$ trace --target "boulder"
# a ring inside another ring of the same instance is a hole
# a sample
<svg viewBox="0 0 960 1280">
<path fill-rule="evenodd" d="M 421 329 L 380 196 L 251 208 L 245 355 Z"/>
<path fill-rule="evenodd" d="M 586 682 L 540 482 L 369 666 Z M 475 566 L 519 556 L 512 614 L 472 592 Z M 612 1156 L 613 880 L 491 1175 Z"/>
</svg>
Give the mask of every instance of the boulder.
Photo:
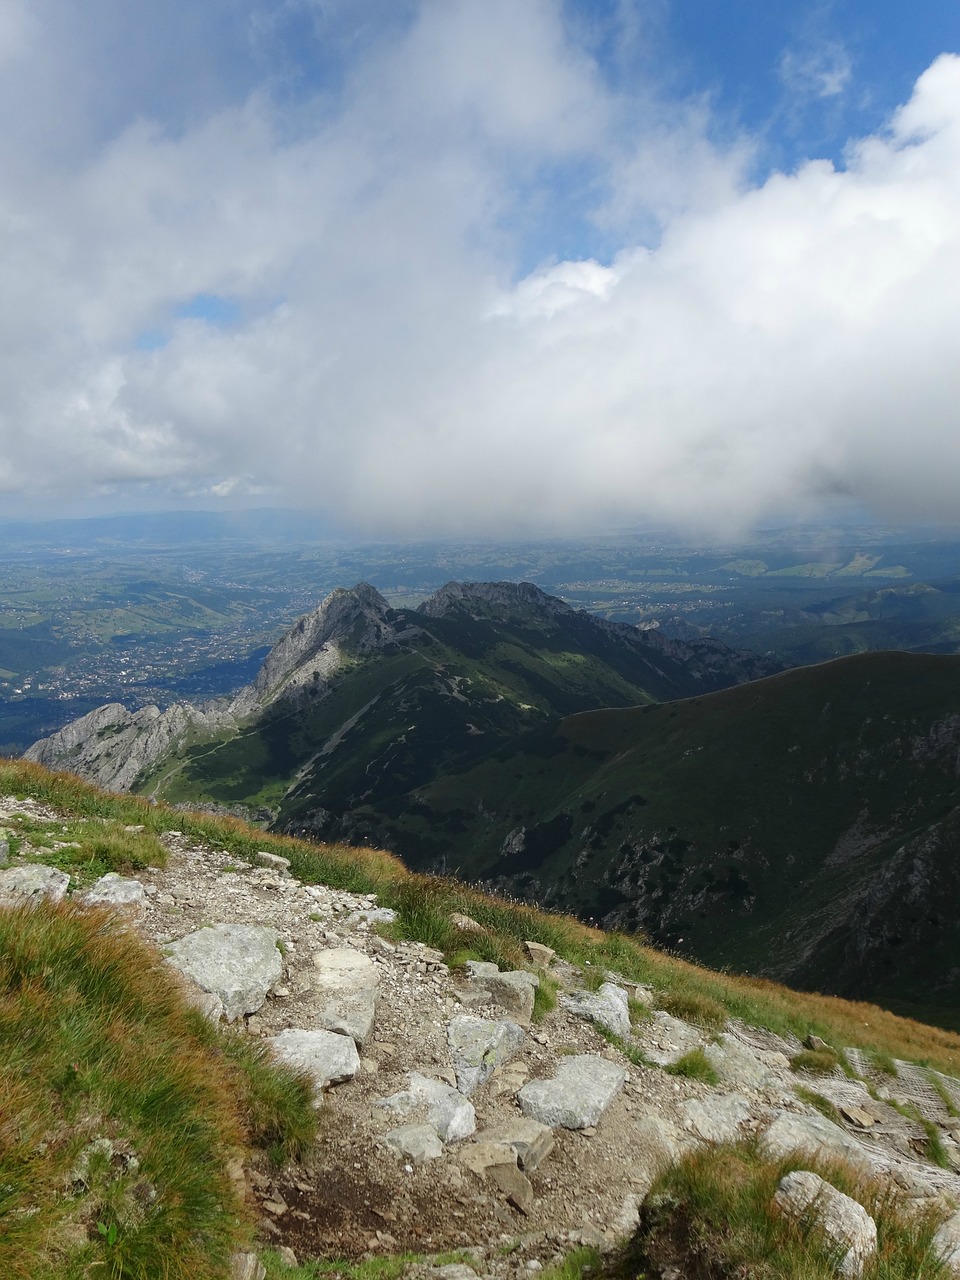
<svg viewBox="0 0 960 1280">
<path fill-rule="evenodd" d="M 53 902 L 59 902 L 65 897 L 71 877 L 59 869 L 40 864 L 31 864 L 12 867 L 0 873 L 0 904 L 10 906 L 39 901 L 43 899 Z"/>
<path fill-rule="evenodd" d="M 595 1055 L 585 1054 L 566 1058 L 559 1064 L 554 1079 L 530 1081 L 518 1094 L 517 1100 L 521 1110 L 525 1115 L 549 1127 L 580 1129 L 594 1126 L 621 1089 L 628 1073 L 617 1064 Z"/>
<path fill-rule="evenodd" d="M 778 1085 L 779 1078 L 769 1065 L 736 1038 L 728 1033 L 721 1033 L 718 1042 L 706 1044 L 704 1054 L 722 1081 L 743 1088 L 758 1088 Z"/>
<path fill-rule="evenodd" d="M 547 969 L 555 958 L 557 953 L 551 948 L 543 944 L 532 941 L 525 941 L 523 945 L 532 962 L 539 968 Z"/>
<path fill-rule="evenodd" d="M 307 980 L 317 995 L 319 1008 L 315 1015 L 317 1023 L 327 1030 L 351 1036 L 361 1047 L 367 1044 L 373 1030 L 379 993 L 379 973 L 376 965 L 366 954 L 353 948 L 330 948 L 313 954 L 313 965 Z"/>
<path fill-rule="evenodd" d="M 623 988 L 605 981 L 597 992 L 576 991 L 562 997 L 562 1004 L 580 1017 L 593 1022 L 622 1039 L 629 1038 L 631 1031 L 627 992 Z"/>
<path fill-rule="evenodd" d="M 954 1275 L 960 1276 L 960 1212 L 955 1212 L 940 1226 L 933 1237 L 932 1246 L 934 1254 L 938 1260 L 951 1270 Z"/>
<path fill-rule="evenodd" d="M 407 1089 L 380 1100 L 377 1105 L 400 1115 L 408 1115 L 419 1107 L 426 1106 L 427 1120 L 444 1144 L 458 1141 L 473 1134 L 476 1129 L 476 1115 L 473 1107 L 458 1090 L 443 1081 L 427 1077 L 415 1072 L 409 1072 Z"/>
<path fill-rule="evenodd" d="M 323 1030 L 308 1030 L 288 1029 L 267 1041 L 277 1059 L 313 1078 L 316 1095 L 330 1085 L 352 1080 L 360 1071 L 361 1065 L 356 1046 L 351 1037 Z"/>
<path fill-rule="evenodd" d="M 645 1055 L 652 1061 L 661 1066 L 673 1064 L 689 1052 L 704 1045 L 705 1037 L 699 1030 L 659 1009 L 637 1029 L 636 1038 Z"/>
<path fill-rule="evenodd" d="M 875 1159 L 856 1139 L 825 1117 L 815 1114 L 799 1114 L 777 1109 L 768 1112 L 769 1122 L 759 1138 L 761 1153 L 771 1159 L 779 1159 L 798 1151 L 845 1160 L 866 1171 L 873 1172 L 875 1168 Z"/>
<path fill-rule="evenodd" d="M 797 1171 L 788 1174 L 782 1179 L 774 1196 L 774 1202 L 780 1211 L 792 1219 L 813 1222 L 822 1230 L 829 1243 L 842 1252 L 838 1265 L 840 1276 L 855 1278 L 862 1276 L 865 1262 L 877 1252 L 877 1231 L 875 1222 L 861 1205 L 812 1172 Z"/>
<path fill-rule="evenodd" d="M 484 1019 L 470 1015 L 460 1015 L 450 1020 L 448 1031 L 448 1041 L 451 1051 L 459 1091 L 467 1096 L 489 1079 L 497 1067 L 508 1061 L 522 1046 L 526 1034 L 516 1022 Z"/>
<path fill-rule="evenodd" d="M 266 1274 L 265 1266 L 254 1253 L 238 1253 L 233 1255 L 230 1260 L 230 1280 L 265 1280 Z"/>
<path fill-rule="evenodd" d="M 96 881 L 93 886 L 83 894 L 81 900 L 85 906 L 107 905 L 122 908 L 142 909 L 147 901 L 147 895 L 143 884 L 138 880 L 124 877 L 112 872 L 106 874 Z"/>
<path fill-rule="evenodd" d="M 419 1165 L 443 1155 L 443 1145 L 434 1129 L 428 1124 L 409 1124 L 392 1129 L 383 1135 L 383 1140 L 415 1165 Z"/>
<path fill-rule="evenodd" d="M 553 1129 L 525 1116 L 516 1116 L 484 1130 L 481 1136 L 487 1142 L 506 1146 L 515 1153 L 515 1160 L 526 1173 L 534 1172 L 553 1149 L 555 1144 Z"/>
<path fill-rule="evenodd" d="M 743 1136 L 742 1131 L 751 1115 L 750 1102 L 740 1094 L 713 1094 L 706 1099 L 689 1098 L 682 1103 L 681 1111 L 686 1129 L 703 1141 L 711 1144 L 734 1143 Z"/>
<path fill-rule="evenodd" d="M 528 1025 L 532 1017 L 535 999 L 535 992 L 540 983 L 537 976 L 525 970 L 518 970 L 506 972 L 499 972 L 484 979 L 484 985 L 490 994 L 492 1004 L 513 1015 L 516 1021 L 523 1025 Z"/>
<path fill-rule="evenodd" d="M 274 929 L 263 926 L 221 924 L 198 930 L 169 945 L 165 952 L 170 963 L 204 990 L 215 993 L 222 1001 L 225 1016 L 230 1023 L 247 1013 L 255 1013 L 263 1005 L 267 992 L 282 975 L 282 958 L 277 945 L 279 935 Z"/>
</svg>

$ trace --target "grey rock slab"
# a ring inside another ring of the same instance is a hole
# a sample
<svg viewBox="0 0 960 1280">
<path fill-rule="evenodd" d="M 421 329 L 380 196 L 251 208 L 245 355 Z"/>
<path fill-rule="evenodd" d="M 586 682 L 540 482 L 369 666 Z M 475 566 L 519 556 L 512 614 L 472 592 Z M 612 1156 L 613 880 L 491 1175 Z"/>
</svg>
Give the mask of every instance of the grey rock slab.
<svg viewBox="0 0 960 1280">
<path fill-rule="evenodd" d="M 523 1045 L 526 1034 L 516 1022 L 485 1019 L 470 1015 L 460 1015 L 451 1019 L 448 1028 L 448 1041 L 452 1056 L 459 1091 L 467 1096 L 490 1078 L 497 1067 L 507 1062 Z"/>
<path fill-rule="evenodd" d="M 660 1066 L 671 1065 L 689 1052 L 704 1045 L 706 1039 L 701 1031 L 659 1009 L 637 1029 L 635 1037 L 646 1056 Z"/>
<path fill-rule="evenodd" d="M 733 1143 L 743 1136 L 743 1129 L 751 1117 L 751 1106 L 747 1098 L 739 1094 L 712 1094 L 708 1099 L 689 1098 L 680 1105 L 685 1127 L 700 1139 L 710 1144 Z"/>
<path fill-rule="evenodd" d="M 379 973 L 376 965 L 364 952 L 351 948 L 331 948 L 314 953 L 308 982 L 316 993 L 319 1007 L 314 1016 L 319 1025 L 328 1030 L 351 1036 L 361 1046 L 366 1045 L 373 1031 L 379 994 Z"/>
<path fill-rule="evenodd" d="M 735 1084 L 741 1088 L 759 1088 L 778 1085 L 789 1070 L 788 1060 L 783 1059 L 783 1070 L 778 1073 L 769 1065 L 773 1055 L 765 1055 L 766 1061 L 736 1038 L 728 1033 L 722 1033 L 717 1043 L 708 1043 L 703 1051 L 722 1082 Z"/>
<path fill-rule="evenodd" d="M 232 1256 L 230 1262 L 231 1267 L 230 1280 L 265 1280 L 266 1274 L 265 1266 L 254 1253 L 237 1253 Z"/>
<path fill-rule="evenodd" d="M 955 1212 L 937 1229 L 932 1241 L 932 1246 L 935 1256 L 957 1276 L 960 1276 L 960 1212 Z"/>
<path fill-rule="evenodd" d="M 544 944 L 529 940 L 524 941 L 523 945 L 532 962 L 542 969 L 548 968 L 557 955 L 556 951 Z"/>
<path fill-rule="evenodd" d="M 853 1137 L 823 1116 L 797 1113 L 776 1109 L 768 1113 L 770 1121 L 760 1136 L 760 1148 L 763 1154 L 773 1159 L 779 1159 L 798 1151 L 843 1159 L 862 1169 L 872 1172 L 878 1167 L 876 1157 Z"/>
<path fill-rule="evenodd" d="M 555 1144 L 553 1129 L 526 1116 L 517 1116 L 485 1129 L 481 1136 L 482 1140 L 505 1145 L 515 1152 L 518 1165 L 527 1173 L 534 1172 L 553 1149 Z"/>
<path fill-rule="evenodd" d="M 223 1003 L 225 1017 L 230 1023 L 247 1013 L 254 1013 L 262 1007 L 268 991 L 282 976 L 282 958 L 277 946 L 278 932 L 265 926 L 223 924 L 200 929 L 168 945 L 165 950 L 169 962 L 204 990 L 215 993 Z"/>
<path fill-rule="evenodd" d="M 468 960 L 463 967 L 468 980 L 485 983 L 486 978 L 500 974 L 499 966 L 491 962 Z"/>
<path fill-rule="evenodd" d="M 106 874 L 96 881 L 82 896 L 81 901 L 86 905 L 105 905 L 121 907 L 143 907 L 147 901 L 147 895 L 143 884 L 138 880 L 124 877 L 112 872 Z"/>
<path fill-rule="evenodd" d="M 330 1085 L 345 1082 L 353 1079 L 361 1069 L 360 1059 L 354 1042 L 351 1037 L 324 1030 L 287 1029 L 267 1041 L 276 1059 L 312 1077 L 317 1094 Z"/>
<path fill-rule="evenodd" d="M 400 1115 L 407 1115 L 422 1106 L 426 1106 L 427 1120 L 444 1144 L 455 1142 L 472 1135 L 476 1130 L 476 1114 L 472 1105 L 459 1091 L 443 1081 L 424 1076 L 416 1072 L 409 1072 L 407 1089 L 380 1100 L 377 1105 Z"/>
<path fill-rule="evenodd" d="M 383 1135 L 383 1140 L 415 1165 L 420 1165 L 443 1155 L 443 1145 L 434 1129 L 428 1124 L 409 1124 L 392 1129 Z"/>
<path fill-rule="evenodd" d="M 32 864 L 12 867 L 0 873 L 0 903 L 7 905 L 19 905 L 25 902 L 35 902 L 45 899 L 52 902 L 59 902 L 65 897 L 71 877 L 59 869 L 40 864 Z"/>
<path fill-rule="evenodd" d="M 625 1039 L 629 1037 L 631 1033 L 627 991 L 623 988 L 605 981 L 596 992 L 576 991 L 562 997 L 561 1003 L 577 1015 L 601 1026 L 613 1034 Z"/>
<path fill-rule="evenodd" d="M 797 1171 L 787 1174 L 779 1184 L 773 1200 L 780 1211 L 794 1220 L 815 1222 L 827 1238 L 842 1254 L 838 1264 L 839 1275 L 853 1279 L 862 1276 L 865 1262 L 877 1252 L 877 1231 L 875 1222 L 861 1205 L 812 1172 Z"/>
<path fill-rule="evenodd" d="M 585 1054 L 566 1058 L 558 1066 L 555 1076 L 549 1080 L 536 1080 L 526 1084 L 517 1097 L 518 1106 L 525 1115 L 551 1128 L 583 1129 L 594 1125 L 617 1095 L 627 1077 L 626 1071 L 617 1064 L 596 1055 Z"/>
<path fill-rule="evenodd" d="M 536 990 L 539 985 L 539 980 L 536 975 L 524 970 L 516 970 L 487 976 L 483 980 L 483 984 L 490 994 L 492 1004 L 513 1015 L 517 1022 L 527 1026 L 532 1018 Z"/>
</svg>

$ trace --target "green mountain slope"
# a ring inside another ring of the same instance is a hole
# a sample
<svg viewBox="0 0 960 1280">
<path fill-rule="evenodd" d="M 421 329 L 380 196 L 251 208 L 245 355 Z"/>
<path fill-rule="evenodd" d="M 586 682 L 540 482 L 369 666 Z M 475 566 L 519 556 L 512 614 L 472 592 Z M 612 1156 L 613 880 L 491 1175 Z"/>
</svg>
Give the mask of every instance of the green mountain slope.
<svg viewBox="0 0 960 1280">
<path fill-rule="evenodd" d="M 570 713 L 600 706 L 626 706 L 718 687 L 763 671 L 763 665 L 713 642 L 684 645 L 629 626 L 608 623 L 572 609 L 528 584 L 450 584 L 415 611 L 391 609 L 369 586 L 337 595 L 338 627 L 322 626 L 311 643 L 299 643 L 297 627 L 267 659 L 260 677 L 260 709 L 225 732 L 186 739 L 152 765 L 134 788 L 170 800 L 265 806 L 280 827 L 315 834 L 349 834 L 357 806 L 388 804 L 452 771 L 464 769 L 514 737 Z M 319 681 L 303 681 L 298 673 L 312 670 L 320 640 L 322 651 L 336 650 L 336 661 Z"/>
<path fill-rule="evenodd" d="M 784 674 L 710 695 L 667 704 L 578 714 L 502 749 L 468 771 L 439 779 L 403 802 L 356 814 L 359 833 L 377 833 L 413 865 L 440 869 L 620 927 L 645 930 L 656 941 L 718 967 L 727 965 L 824 991 L 875 999 L 956 1022 L 960 996 L 960 658 L 883 653 L 858 656 Z"/>
</svg>

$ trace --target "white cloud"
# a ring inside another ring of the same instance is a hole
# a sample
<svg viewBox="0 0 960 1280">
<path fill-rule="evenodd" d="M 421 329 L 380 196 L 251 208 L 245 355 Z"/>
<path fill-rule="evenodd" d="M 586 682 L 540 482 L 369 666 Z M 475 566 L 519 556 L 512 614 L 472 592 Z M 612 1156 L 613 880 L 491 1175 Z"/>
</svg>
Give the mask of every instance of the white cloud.
<svg viewBox="0 0 960 1280">
<path fill-rule="evenodd" d="M 707 109 L 618 98 L 570 35 L 553 0 L 424 0 L 415 21 L 349 64 L 335 96 L 285 105 L 263 86 L 173 129 L 145 117 L 104 133 L 84 124 L 86 144 L 68 160 L 38 149 L 35 132 L 15 143 L 0 195 L 0 488 L 38 502 L 105 493 L 277 494 L 378 532 L 508 531 L 613 524 L 651 517 L 729 531 L 773 511 L 801 510 L 838 491 L 889 514 L 952 516 L 960 474 L 956 316 L 960 305 L 960 59 L 944 56 L 924 76 L 885 134 L 860 141 L 843 172 L 819 161 L 751 187 L 744 178 L 749 139 L 725 153 L 710 145 Z M 613 262 L 551 260 L 514 282 L 519 239 L 574 183 L 581 208 L 622 245 Z M 220 326 L 175 313 L 198 293 L 231 298 L 240 320 Z M 65 55 L 49 31 L 38 57 L 58 66 Z M 137 336 L 158 329 L 167 345 L 139 350 Z M 47 89 L 45 120 L 67 109 Z"/>
</svg>

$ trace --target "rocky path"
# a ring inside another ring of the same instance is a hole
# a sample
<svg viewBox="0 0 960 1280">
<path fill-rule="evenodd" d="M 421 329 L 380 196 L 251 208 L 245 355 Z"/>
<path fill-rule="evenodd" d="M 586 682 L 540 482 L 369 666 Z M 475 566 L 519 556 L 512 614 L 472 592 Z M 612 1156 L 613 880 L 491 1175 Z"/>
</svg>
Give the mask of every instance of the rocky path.
<svg viewBox="0 0 960 1280">
<path fill-rule="evenodd" d="M 212 1018 L 226 1018 L 312 1073 L 323 1115 L 315 1157 L 278 1173 L 266 1164 L 243 1171 L 259 1208 L 262 1240 L 301 1259 L 313 1256 L 355 1258 L 373 1253 L 470 1251 L 470 1273 L 444 1270 L 444 1280 L 531 1275 L 577 1244 L 612 1245 L 636 1227 L 640 1205 L 657 1171 L 690 1147 L 754 1136 L 774 1156 L 800 1147 L 839 1156 L 889 1179 L 917 1204 L 960 1205 L 960 1082 L 904 1063 L 893 1078 L 850 1051 L 861 1080 L 795 1072 L 789 1062 L 802 1046 L 764 1030 L 731 1023 L 714 1035 L 658 1010 L 631 1027 L 628 997 L 652 1007 L 657 995 L 609 974 L 598 991 L 584 991 L 582 975 L 540 946 L 529 944 L 529 968 L 507 975 L 479 962 L 452 973 L 441 954 L 417 942 L 390 942 L 377 931 L 392 918 L 372 897 L 300 884 L 275 855 L 263 854 L 253 867 L 171 831 L 163 836 L 170 863 L 128 879 L 108 877 L 83 894 L 86 901 L 113 903 L 184 975 L 194 998 Z M 58 815 L 35 803 L 0 797 L 0 821 L 15 823 L 18 812 L 51 824 L 48 833 L 0 873 L 0 902 L 43 893 L 61 897 L 70 887 L 64 874 L 32 860 L 57 845 Z M 713 1087 L 664 1069 L 699 1047 L 720 1079 Z M 556 1009 L 531 1022 L 535 987 L 545 973 L 561 986 Z M 938 1168 L 925 1158 L 931 1122 L 953 1169 Z M 798 1095 L 799 1085 L 833 1105 L 836 1123 Z M 809 1193 L 807 1183 L 784 1189 L 784 1206 Z M 942 1249 L 956 1243 L 960 1276 L 960 1216 Z M 628 1057 L 601 1033 L 601 1027 L 632 1048 Z"/>
</svg>

